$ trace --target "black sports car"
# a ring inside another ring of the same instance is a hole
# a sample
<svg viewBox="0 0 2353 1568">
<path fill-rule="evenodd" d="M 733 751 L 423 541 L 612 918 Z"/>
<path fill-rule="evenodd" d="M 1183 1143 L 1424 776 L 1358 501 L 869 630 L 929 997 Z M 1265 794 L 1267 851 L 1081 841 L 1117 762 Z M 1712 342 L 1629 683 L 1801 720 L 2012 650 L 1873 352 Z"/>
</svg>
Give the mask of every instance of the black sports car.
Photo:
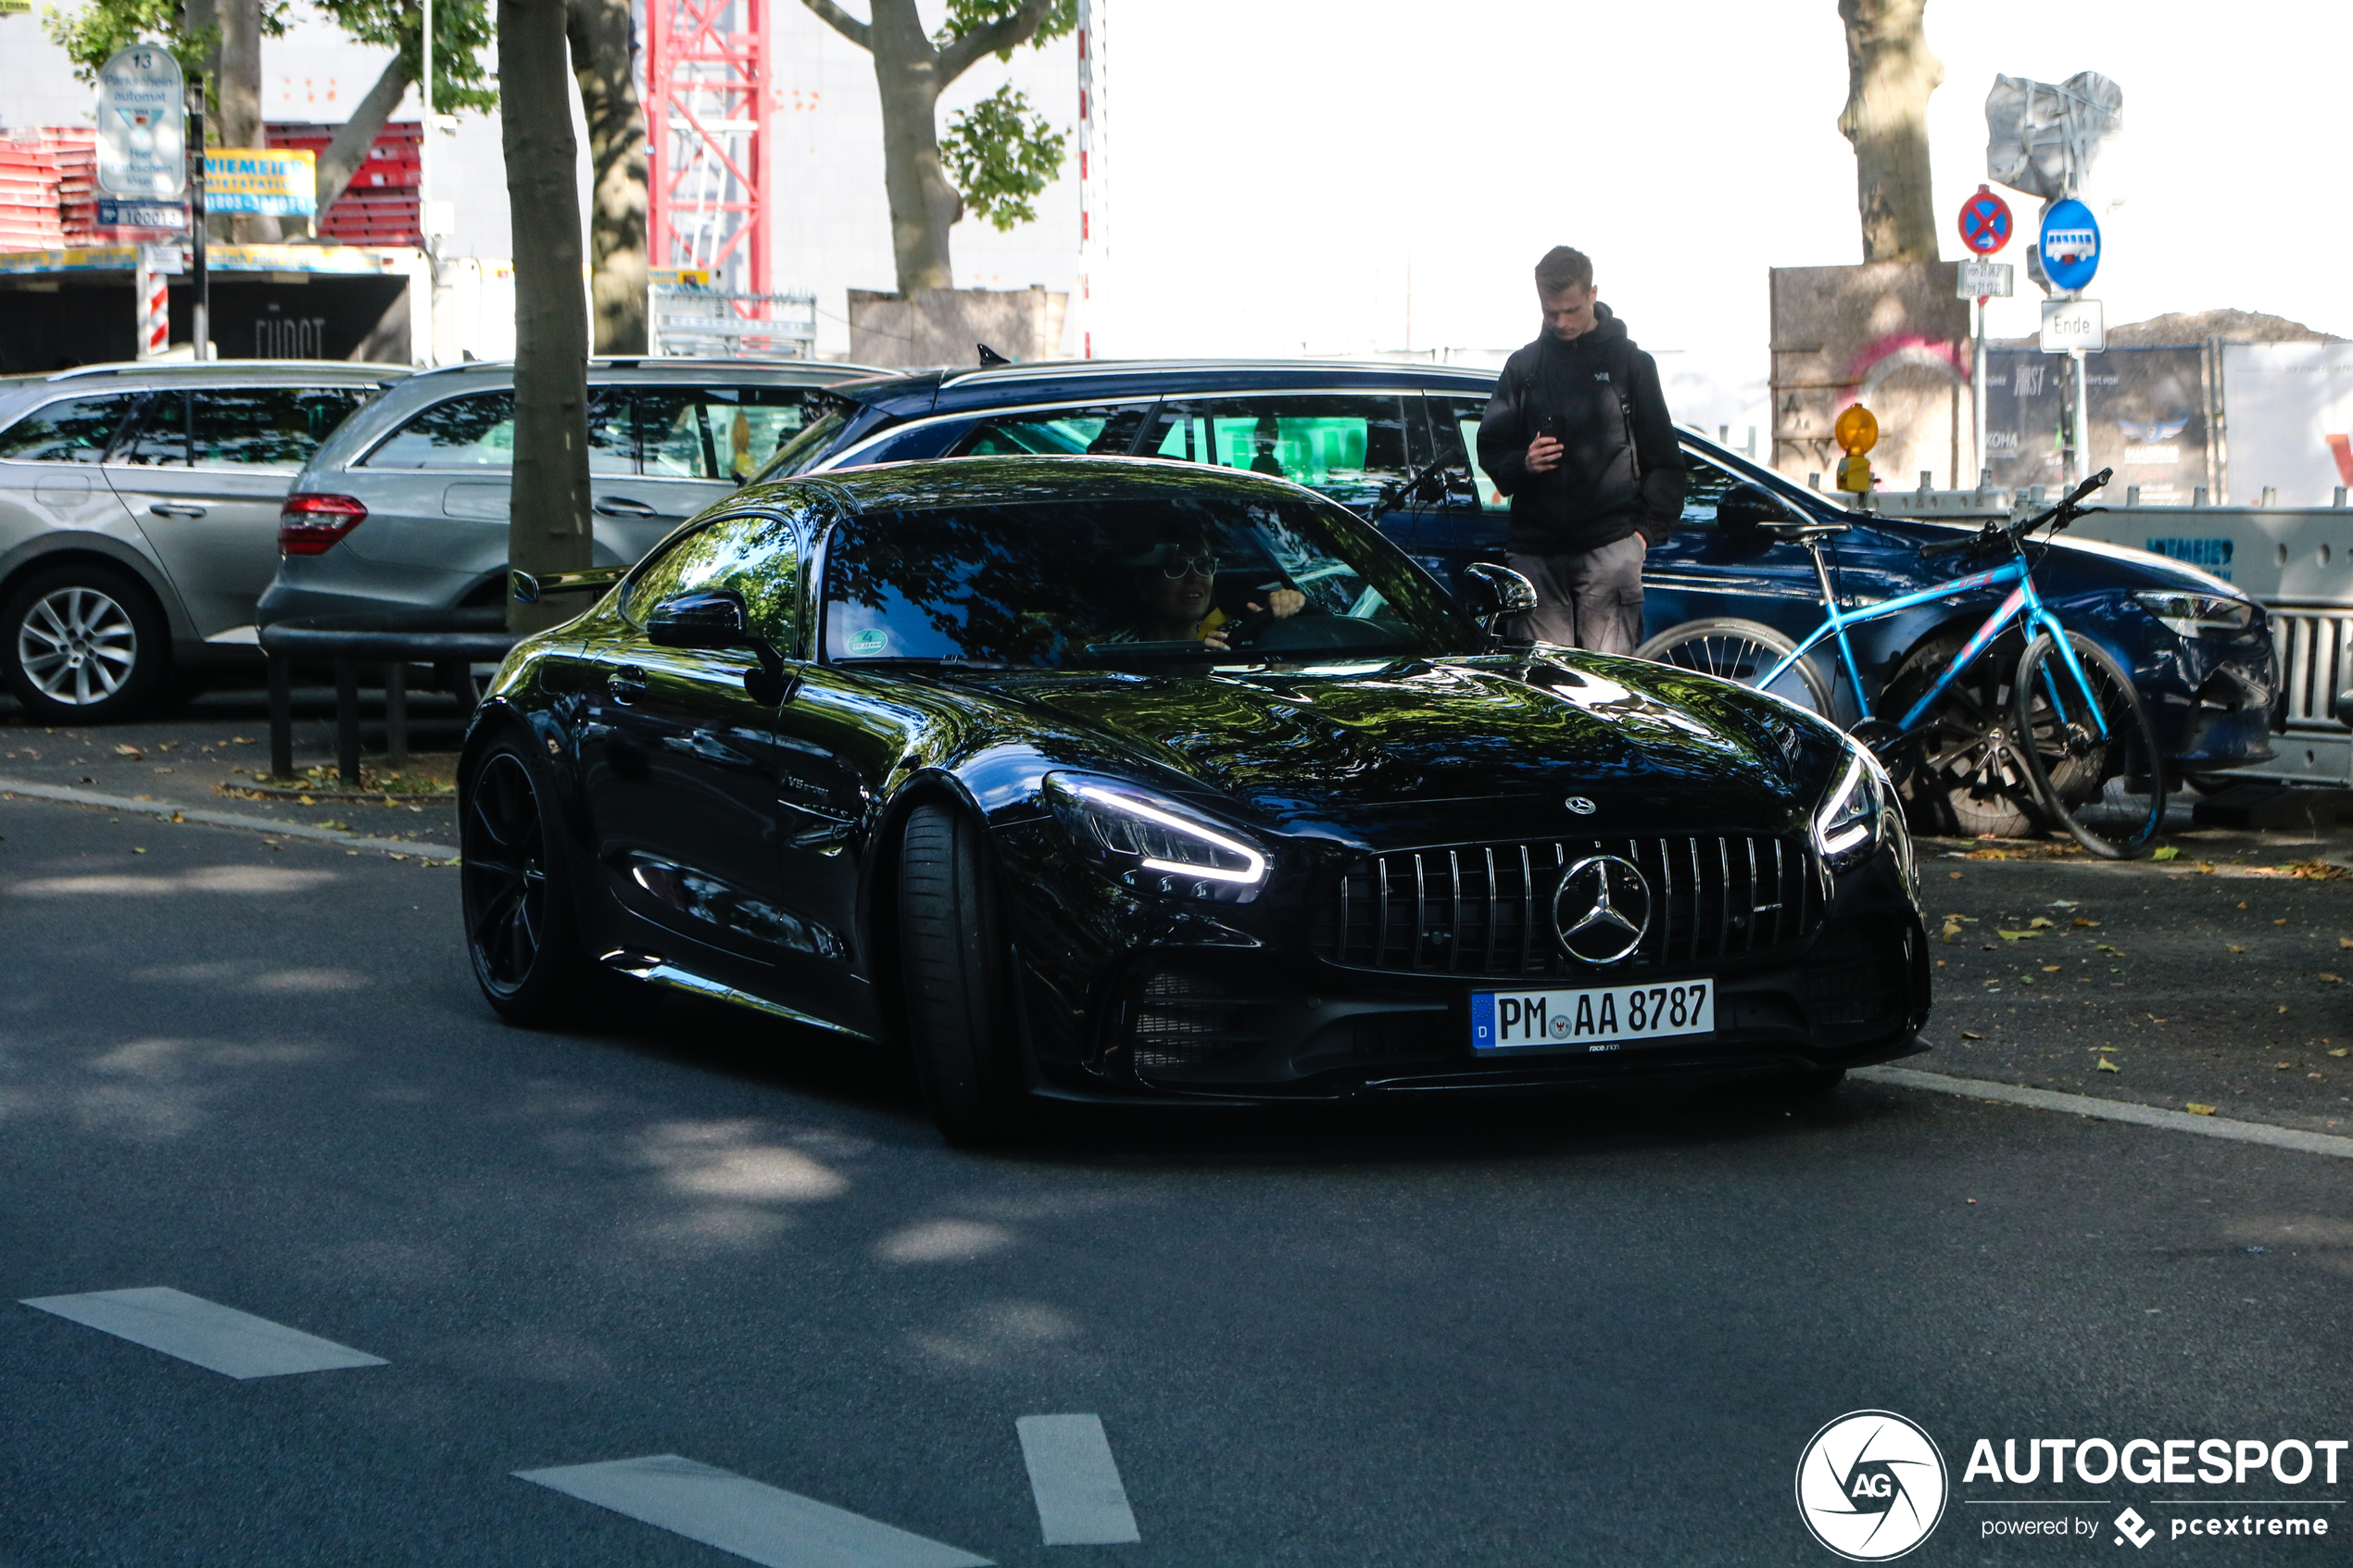
<svg viewBox="0 0 2353 1568">
<path fill-rule="evenodd" d="M 952 1137 L 1002 1131 L 1026 1098 L 1302 1100 L 1390 1090 L 1509 1089 L 1637 1076 L 1786 1078 L 1826 1086 L 1849 1066 L 1909 1054 L 1929 1006 L 1929 969 L 1909 844 L 1884 775 L 1835 728 L 1764 694 L 1667 666 L 1502 641 L 1487 629 L 1526 583 L 1483 568 L 1487 603 L 1466 608 L 1353 514 L 1287 481 L 1147 459 L 1026 457 L 884 466 L 749 488 L 673 534 L 579 619 L 517 646 L 470 730 L 460 772 L 465 919 L 474 970 L 493 1008 L 522 1022 L 574 1011 L 615 974 L 679 986 L 857 1037 L 907 1042 L 935 1116 Z M 603 585 L 610 572 L 517 591 Z"/>
</svg>

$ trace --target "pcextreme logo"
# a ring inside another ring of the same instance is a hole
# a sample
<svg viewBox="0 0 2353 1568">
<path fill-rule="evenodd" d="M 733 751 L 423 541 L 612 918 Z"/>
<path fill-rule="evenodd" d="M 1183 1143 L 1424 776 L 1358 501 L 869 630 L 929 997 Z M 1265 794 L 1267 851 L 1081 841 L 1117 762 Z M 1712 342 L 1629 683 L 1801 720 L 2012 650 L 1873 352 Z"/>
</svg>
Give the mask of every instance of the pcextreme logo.
<svg viewBox="0 0 2353 1568">
<path fill-rule="evenodd" d="M 1893 1411 L 1868 1410 L 1844 1414 L 1819 1429 L 1804 1448 L 1796 1473 L 1795 1492 L 1800 1515 L 1818 1541 L 1839 1557 L 1856 1562 L 1882 1562 L 1900 1557 L 1926 1540 L 1944 1514 L 1950 1484 L 1942 1454 L 1930 1436 L 1915 1423 Z"/>
</svg>

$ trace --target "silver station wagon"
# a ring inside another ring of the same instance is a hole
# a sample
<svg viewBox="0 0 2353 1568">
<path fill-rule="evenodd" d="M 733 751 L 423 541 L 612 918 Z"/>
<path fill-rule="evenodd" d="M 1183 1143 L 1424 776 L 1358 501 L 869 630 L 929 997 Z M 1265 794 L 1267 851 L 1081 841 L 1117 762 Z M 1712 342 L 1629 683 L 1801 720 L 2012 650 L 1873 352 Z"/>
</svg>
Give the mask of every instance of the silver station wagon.
<svg viewBox="0 0 2353 1568">
<path fill-rule="evenodd" d="M 422 371 L 368 408 L 319 449 L 286 499 L 278 574 L 259 606 L 262 623 L 306 617 L 354 622 L 388 615 L 478 608 L 493 619 L 503 615 L 513 436 L 512 366 L 487 362 Z M 665 358 L 590 361 L 589 460 L 596 562 L 606 565 L 633 564 L 681 521 L 724 497 L 818 422 L 827 385 L 872 371 L 834 364 Z"/>
<path fill-rule="evenodd" d="M 276 571 L 281 505 L 296 473 L 347 416 L 409 373 L 400 367 L 335 362 L 261 360 L 108 365 L 0 381 L 0 681 L 44 721 L 106 721 L 129 716 L 214 664 L 253 660 L 257 602 Z"/>
</svg>

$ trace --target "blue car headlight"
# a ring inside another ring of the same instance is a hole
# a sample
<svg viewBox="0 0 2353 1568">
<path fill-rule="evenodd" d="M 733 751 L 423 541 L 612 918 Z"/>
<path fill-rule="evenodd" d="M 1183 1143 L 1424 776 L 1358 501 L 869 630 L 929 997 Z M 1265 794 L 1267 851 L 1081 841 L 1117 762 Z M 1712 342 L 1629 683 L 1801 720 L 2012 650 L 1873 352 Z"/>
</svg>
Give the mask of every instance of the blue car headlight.
<svg viewBox="0 0 2353 1568">
<path fill-rule="evenodd" d="M 1869 752 L 1849 743 L 1846 762 L 1814 815 L 1812 829 L 1815 845 L 1828 869 L 1836 873 L 1863 862 L 1885 842 L 1894 841 L 1908 863 L 1908 843 L 1892 784 L 1880 763 Z"/>
<path fill-rule="evenodd" d="M 2245 631 L 2253 621 L 2257 606 L 2248 601 L 2219 595 L 2170 591 L 2141 591 L 2133 596 L 2156 619 L 2184 640 L 2207 634 L 2229 634 Z"/>
<path fill-rule="evenodd" d="M 1117 780 L 1059 772 L 1046 775 L 1043 793 L 1078 851 L 1125 885 L 1144 891 L 1226 902 L 1249 902 L 1265 884 L 1271 866 L 1267 853 L 1239 830 Z"/>
</svg>

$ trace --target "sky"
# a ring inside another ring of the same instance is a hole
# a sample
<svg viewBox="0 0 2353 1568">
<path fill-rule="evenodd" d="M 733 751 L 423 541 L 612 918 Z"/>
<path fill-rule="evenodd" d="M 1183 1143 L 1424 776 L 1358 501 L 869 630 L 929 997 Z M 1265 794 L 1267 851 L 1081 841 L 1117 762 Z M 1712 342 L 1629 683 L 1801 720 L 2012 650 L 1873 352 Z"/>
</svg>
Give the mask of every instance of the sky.
<svg viewBox="0 0 2353 1568">
<path fill-rule="evenodd" d="M 1118 353 L 1279 353 L 1515 346 L 1535 335 L 1531 264 L 1552 244 L 1573 244 L 1593 257 L 1602 293 L 1680 388 L 1676 416 L 1706 424 L 1760 415 L 1768 342 L 1768 269 L 1860 261 L 1853 151 L 1834 126 L 1846 96 L 1845 47 L 1834 0 L 1573 6 L 1505 0 L 1435 5 L 1411 0 L 1108 0 L 1110 231 L 1106 339 Z M 2341 0 L 2267 0 L 2233 6 L 2165 0 L 1928 0 L 1925 27 L 1945 80 L 1930 102 L 1936 211 L 1946 259 L 1965 255 L 1953 219 L 1984 177 L 1984 99 L 1997 72 L 2054 82 L 2093 69 L 2122 86 L 2127 138 L 2095 194 L 2108 251 L 2094 288 L 2113 325 L 2168 311 L 2228 307 L 2271 312 L 2353 337 L 2353 210 L 2343 77 L 2353 61 L 2353 6 Z M 2018 263 L 2020 296 L 1989 313 L 1993 335 L 2031 334 L 2040 320 L 2020 239 L 1999 258 Z"/>
</svg>

